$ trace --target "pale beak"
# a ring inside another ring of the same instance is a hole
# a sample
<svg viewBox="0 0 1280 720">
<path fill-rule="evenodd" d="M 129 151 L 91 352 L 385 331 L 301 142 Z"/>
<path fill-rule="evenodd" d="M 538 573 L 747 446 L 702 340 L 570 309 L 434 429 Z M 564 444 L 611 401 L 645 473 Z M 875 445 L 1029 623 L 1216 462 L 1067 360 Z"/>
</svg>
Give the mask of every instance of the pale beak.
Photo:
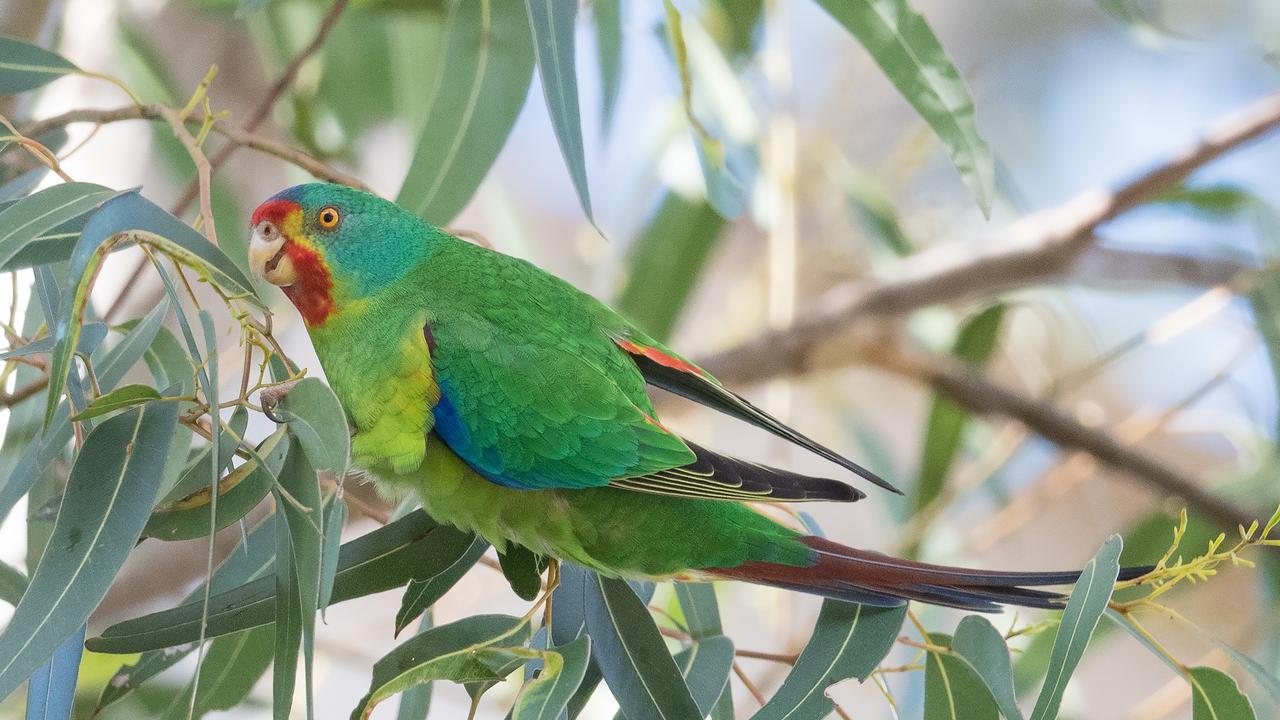
<svg viewBox="0 0 1280 720">
<path fill-rule="evenodd" d="M 297 279 L 296 269 L 286 253 L 286 239 L 277 227 L 269 221 L 263 220 L 254 227 L 249 247 L 249 264 L 253 272 L 272 284 L 279 286 L 289 286 L 295 283 Z"/>
</svg>

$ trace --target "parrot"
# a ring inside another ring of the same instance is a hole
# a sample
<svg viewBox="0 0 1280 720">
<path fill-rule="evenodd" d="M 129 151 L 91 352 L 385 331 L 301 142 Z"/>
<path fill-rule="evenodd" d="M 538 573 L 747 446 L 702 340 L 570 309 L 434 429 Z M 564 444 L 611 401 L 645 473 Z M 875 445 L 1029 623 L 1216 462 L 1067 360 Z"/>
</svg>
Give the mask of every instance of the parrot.
<svg viewBox="0 0 1280 720">
<path fill-rule="evenodd" d="M 646 580 L 739 581 L 880 607 L 899 607 L 909 601 L 990 613 L 1006 605 L 1060 609 L 1066 597 L 1044 586 L 1070 585 L 1081 572 L 1018 572 L 968 569 L 909 560 L 851 547 L 795 529 L 762 512 L 760 504 L 823 501 L 854 502 L 866 494 L 841 480 L 814 477 L 726 456 L 675 434 L 660 421 L 648 389 L 661 388 L 778 436 L 887 491 L 901 492 L 876 474 L 795 430 L 741 397 L 694 363 L 647 335 L 599 300 L 532 264 L 457 237 L 376 195 L 343 185 L 313 182 L 285 189 L 259 205 L 250 217 L 249 264 L 256 276 L 280 288 L 300 314 L 327 380 L 352 426 L 352 464 L 390 494 L 416 493 L 425 511 L 435 520 L 478 534 L 500 551 L 515 545 L 552 560 L 574 563 L 608 577 Z M 1121 579 L 1139 577 L 1146 568 L 1125 568 Z"/>
</svg>

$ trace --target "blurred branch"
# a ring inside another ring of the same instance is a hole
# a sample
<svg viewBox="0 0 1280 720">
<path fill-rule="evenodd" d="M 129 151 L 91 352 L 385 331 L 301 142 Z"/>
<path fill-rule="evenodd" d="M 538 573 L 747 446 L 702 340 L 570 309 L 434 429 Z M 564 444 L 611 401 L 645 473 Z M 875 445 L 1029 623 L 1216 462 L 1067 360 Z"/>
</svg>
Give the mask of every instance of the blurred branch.
<svg viewBox="0 0 1280 720">
<path fill-rule="evenodd" d="M 1254 515 L 1203 488 L 1196 477 L 1181 472 L 1140 451 L 1123 444 L 1104 431 L 1085 426 L 1050 405 L 991 382 L 978 373 L 948 359 L 920 353 L 895 352 L 878 356 L 877 363 L 884 369 L 919 380 L 971 412 L 982 414 L 998 414 L 1013 418 L 1060 447 L 1079 449 L 1139 480 L 1147 487 L 1182 498 L 1199 514 L 1226 528 L 1250 525 Z"/>
<path fill-rule="evenodd" d="M 1174 253 L 1157 253 L 1116 249 L 1094 245 L 1089 247 L 1074 260 L 1064 274 L 1064 279 L 1090 284 L 1142 284 L 1146 285 L 1175 284 L 1198 287 L 1233 286 L 1242 276 L 1257 270 L 1256 266 L 1240 261 L 1225 258 L 1197 257 Z"/>
<path fill-rule="evenodd" d="M 368 189 L 364 183 L 303 152 L 288 145 L 249 131 L 228 127 L 223 123 L 215 123 L 210 131 L 227 139 L 230 147 L 247 147 L 284 160 L 308 172 L 319 179 L 362 189 Z M 99 125 L 128 120 L 164 120 L 166 108 L 160 105 L 150 104 L 139 106 L 128 106 L 112 109 L 78 109 L 32 123 L 23 130 L 26 136 L 37 136 L 50 130 L 76 123 L 94 123 Z M 199 124 L 205 118 L 195 117 L 186 121 Z M 210 159 L 210 170 L 214 165 Z"/>
<path fill-rule="evenodd" d="M 1024 217 L 995 238 L 979 243 L 950 243 L 918 253 L 900 262 L 892 279 L 843 287 L 831 292 L 807 318 L 787 328 L 763 333 L 750 341 L 703 359 L 701 365 L 727 383 L 748 383 L 807 369 L 812 355 L 824 341 L 856 324 L 900 316 L 930 305 L 965 299 L 1064 275 L 1095 242 L 1098 226 L 1160 195 L 1212 160 L 1280 126 L 1280 93 L 1260 100 L 1217 121 L 1202 140 L 1160 165 L 1115 190 L 1093 189 L 1059 206 Z"/>
</svg>

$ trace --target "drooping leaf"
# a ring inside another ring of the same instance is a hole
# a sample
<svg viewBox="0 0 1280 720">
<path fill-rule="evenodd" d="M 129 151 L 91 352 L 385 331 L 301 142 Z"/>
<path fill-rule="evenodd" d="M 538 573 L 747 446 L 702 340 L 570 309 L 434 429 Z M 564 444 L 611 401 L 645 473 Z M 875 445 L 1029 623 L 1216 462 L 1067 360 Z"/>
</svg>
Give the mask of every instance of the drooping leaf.
<svg viewBox="0 0 1280 720">
<path fill-rule="evenodd" d="M 317 470 L 328 470 L 338 474 L 344 473 L 349 463 L 350 445 L 350 431 L 347 425 L 345 412 L 333 391 L 321 381 L 315 378 L 304 378 L 289 390 L 280 404 L 277 415 L 290 425 L 290 432 L 296 436 L 312 466 Z"/>
<path fill-rule="evenodd" d="M 433 628 L 402 643 L 375 664 L 369 693 L 360 702 L 350 716 L 355 720 L 366 720 L 378 703 L 419 683 L 441 679 L 463 684 L 502 680 L 504 676 L 497 675 L 492 667 L 484 662 L 476 651 L 499 642 L 523 642 L 528 636 L 528 625 L 513 617 L 501 615 L 476 615 L 451 624 Z"/>
<path fill-rule="evenodd" d="M 926 666 L 924 720 L 997 720 L 999 712 L 995 702 L 983 681 L 966 662 L 955 656 L 933 651 L 927 653 Z M 940 633 L 929 633 L 929 643 L 949 648 L 951 637 Z"/>
<path fill-rule="evenodd" d="M 149 385 L 131 384 L 117 388 L 92 400 L 86 408 L 71 419 L 78 421 L 100 416 L 122 409 L 162 399 L 160 393 Z"/>
<path fill-rule="evenodd" d="M 668 339 L 710 255 L 726 225 L 725 220 L 706 201 L 686 199 L 674 192 L 668 192 L 641 234 L 629 248 L 627 280 L 615 304 L 618 310 L 641 329 L 659 341 Z"/>
<path fill-rule="evenodd" d="M 37 88 L 62 76 L 80 71 L 76 66 L 56 53 L 22 41 L 6 37 L 0 37 L 0 94 L 12 94 Z"/>
<path fill-rule="evenodd" d="M 442 67 L 447 68 L 420 130 L 412 164 L 397 196 L 396 202 L 434 225 L 447 225 L 470 199 L 498 155 L 524 103 L 532 77 L 534 55 L 527 17 L 520 0 L 482 0 L 457 3 L 446 25 L 447 44 Z"/>
<path fill-rule="evenodd" d="M 555 647 L 554 653 L 549 653 L 537 678 L 526 684 L 517 700 L 513 713 L 513 720 L 559 720 L 574 693 L 582 683 L 589 664 L 591 647 L 590 638 L 584 635 L 564 646 Z"/>
<path fill-rule="evenodd" d="M 1006 720 L 1022 720 L 1022 715 L 1017 705 L 1013 682 L 1013 672 L 1008 648 L 1003 637 L 985 617 L 971 614 L 961 620 L 951 641 L 950 647 L 964 659 L 985 685 Z"/>
<path fill-rule="evenodd" d="M 83 624 L 103 596 L 140 535 L 153 504 L 170 439 L 177 419 L 177 407 L 172 403 L 154 403 L 105 420 L 90 433 L 72 469 L 63 502 L 49 542 L 58 551 L 45 554 L 0 641 L 0 698 L 6 697 Z"/>
<path fill-rule="evenodd" d="M 703 717 L 710 715 L 724 696 L 732 694 L 728 689 L 730 675 L 735 656 L 733 642 L 727 637 L 721 635 L 704 638 L 675 656 L 675 660 Z"/>
<path fill-rule="evenodd" d="M 336 575 L 341 543 L 341 537 L 348 515 L 347 502 L 341 497 L 335 497 L 324 507 L 323 539 L 322 556 L 318 606 L 322 616 L 332 597 L 333 585 Z"/>
<path fill-rule="evenodd" d="M 553 594 L 553 612 L 550 642 L 558 647 L 567 645 L 586 633 L 586 594 L 589 585 L 595 586 L 594 574 L 574 564 L 561 562 L 560 582 Z M 569 701 L 567 712 L 570 718 L 576 717 L 603 679 L 598 663 L 591 657 L 588 662 L 587 668 L 583 679 Z"/>
<path fill-rule="evenodd" d="M 940 494 L 960 446 L 968 421 L 968 414 L 949 399 L 937 395 L 934 399 L 925 432 L 925 439 L 922 451 L 920 475 L 917 481 L 914 506 L 916 512 L 926 507 Z M 965 323 L 958 335 L 951 353 L 960 361 L 978 366 L 986 363 L 995 349 L 1006 308 L 1005 304 L 995 304 L 978 313 Z"/>
<path fill-rule="evenodd" d="M 427 720 L 433 693 L 433 682 L 428 681 L 418 684 L 402 692 L 397 710 L 397 720 Z M 432 615 L 429 611 L 424 614 L 415 634 L 420 635 L 433 628 Z"/>
<path fill-rule="evenodd" d="M 557 140 L 584 213 L 588 219 L 594 223 L 587 175 L 580 117 L 575 59 L 575 23 L 578 7 L 578 0 L 525 0 L 533 41 L 533 46 L 546 103 Z"/>
<path fill-rule="evenodd" d="M 470 570 L 489 547 L 488 542 L 476 535 L 460 533 L 440 540 L 435 548 L 436 557 L 444 560 L 438 572 L 428 576 L 422 576 L 410 581 L 405 591 L 395 622 L 395 631 L 397 635 L 411 622 L 426 611 Z"/>
<path fill-rule="evenodd" d="M 672 657 L 668 652 L 648 610 L 630 586 L 622 581 L 591 574 L 585 589 L 585 629 L 593 644 L 592 655 L 613 695 L 626 710 L 629 720 L 649 720 L 653 718 L 701 718 L 701 713 Z"/>
<path fill-rule="evenodd" d="M 723 634 L 714 584 L 708 583 L 690 583 L 678 582 L 674 587 L 687 628 L 691 637 L 696 641 Z"/>
<path fill-rule="evenodd" d="M 434 553 L 437 542 L 454 543 L 462 533 L 450 527 L 437 524 L 419 510 L 343 545 L 340 551 L 331 604 L 397 587 L 416 577 L 431 576 L 453 561 L 448 558 L 442 560 Z M 124 621 L 106 628 L 99 637 L 88 639 L 86 646 L 96 652 L 129 653 L 175 646 L 195 641 L 199 636 L 201 602 L 191 602 L 179 607 Z M 211 597 L 206 637 L 214 637 L 270 623 L 275 617 L 275 577 L 263 577 Z"/>
<path fill-rule="evenodd" d="M 511 544 L 505 550 L 498 553 L 501 569 L 516 595 L 527 601 L 535 600 L 541 590 L 541 573 L 545 566 L 545 560 L 522 546 Z"/>
<path fill-rule="evenodd" d="M 273 579 L 275 591 L 274 600 L 272 711 L 274 720 L 288 720 L 292 707 L 296 680 L 299 650 L 303 638 L 302 591 L 295 567 L 292 520 L 288 513 L 278 510 L 279 517 L 276 526 L 276 549 Z M 286 501 L 277 493 L 277 505 L 283 505 Z"/>
<path fill-rule="evenodd" d="M 975 123 L 973 102 L 966 84 L 948 57 L 926 20 L 912 9 L 906 0 L 817 0 L 821 6 L 858 39 L 888 78 L 934 131 L 948 151 L 955 166 L 984 214 L 988 214 L 993 201 L 995 186 L 994 162 L 990 148 L 980 136 Z"/>
<path fill-rule="evenodd" d="M 79 630 L 72 634 L 55 650 L 53 654 L 28 680 L 26 720 L 63 720 L 72 716 L 79 669 L 83 652 L 83 643 L 86 631 L 85 626 L 81 626 Z"/>
<path fill-rule="evenodd" d="M 1046 679 L 1031 715 L 1031 720 L 1050 720 L 1056 717 L 1067 683 L 1079 662 L 1094 630 L 1110 599 L 1119 569 L 1119 558 L 1123 544 L 1120 536 L 1112 536 L 1086 565 L 1070 596 L 1055 638 Z"/>
<path fill-rule="evenodd" d="M 764 0 L 711 0 L 707 4 L 704 22 L 708 31 L 722 48 L 726 56 L 739 65 L 754 56 L 760 33 L 761 22 L 764 12 Z"/>
<path fill-rule="evenodd" d="M 905 618 L 906 608 L 878 608 L 825 599 L 808 643 L 780 688 L 763 708 L 753 717 L 757 720 L 779 720 L 784 718 L 821 717 L 832 711 L 833 703 L 824 693 L 830 685 L 850 677 L 865 680 L 891 649 Z"/>
<path fill-rule="evenodd" d="M 1235 680 L 1221 671 L 1214 668 L 1202 666 L 1190 668 L 1188 672 L 1188 680 L 1192 687 L 1193 720 L 1255 720 L 1256 716 L 1251 702 L 1240 690 Z"/>
<path fill-rule="evenodd" d="M 203 447 L 184 467 L 179 478 L 166 494 L 158 508 L 178 508 L 197 504 L 203 509 L 209 505 L 210 478 L 215 474 L 225 472 L 231 464 L 238 446 L 237 438 L 243 438 L 247 427 L 247 413 L 243 407 L 237 407 L 229 422 L 220 423 L 221 429 L 216 456 L 218 467 L 216 471 L 212 466 L 215 461 L 215 453 L 211 443 Z M 284 436 L 283 428 L 272 434 L 271 448 L 279 447 L 279 439 Z M 202 492 L 204 501 L 198 503 L 184 502 Z M 273 478 L 279 469 L 279 465 L 270 465 Z M 267 447 L 265 441 L 258 448 Z M 282 460 L 284 447 L 280 447 Z M 208 526 L 207 520 L 203 526 Z"/>
<path fill-rule="evenodd" d="M 290 581 L 287 586 L 291 595 L 288 612 L 291 620 L 297 620 L 303 646 L 304 674 L 308 718 L 312 717 L 314 641 L 315 618 L 319 605 L 323 568 L 323 511 L 322 498 L 316 470 L 310 462 L 300 435 L 294 435 L 296 425 L 290 424 L 290 448 L 280 473 L 281 497 L 286 491 L 290 498 L 276 501 L 283 508 L 288 528 L 288 549 L 291 555 L 289 566 Z M 277 628 L 281 627 L 280 618 L 284 609 L 277 605 Z M 276 664 L 281 662 L 280 652 L 282 645 L 277 643 Z M 281 720 L 287 720 L 287 706 L 282 714 L 275 707 Z M 277 598 L 282 586 L 277 582 Z M 281 704 L 278 693 L 275 706 Z M 282 545 L 278 545 L 278 558 Z"/>
<path fill-rule="evenodd" d="M 1250 673 L 1256 682 L 1266 691 L 1272 702 L 1280 703 L 1280 679 L 1273 673 L 1256 660 L 1222 640 L 1218 640 L 1218 644 L 1232 659 L 1238 665 Z"/>
<path fill-rule="evenodd" d="M 144 532 L 145 536 L 162 540 L 184 540 L 207 536 L 215 529 L 221 529 L 239 520 L 260 503 L 271 490 L 282 467 L 289 444 L 284 442 L 285 428 L 280 428 L 259 445 L 256 452 L 268 464 L 264 470 L 255 459 L 247 460 L 220 480 L 218 487 L 218 504 L 213 528 L 210 527 L 211 513 L 211 493 L 208 487 L 202 487 L 189 494 L 158 505 L 148 521 Z M 202 469 L 198 461 L 196 469 Z"/>
<path fill-rule="evenodd" d="M 108 329 L 104 323 L 89 323 L 84 326 L 76 351 L 79 355 L 88 356 L 97 348 L 106 337 Z M 37 354 L 47 353 L 53 350 L 56 340 L 51 336 L 47 336 L 22 345 L 7 352 L 0 354 L 0 361 Z"/>
<path fill-rule="evenodd" d="M 593 18 L 601 84 L 601 125 L 606 133 L 610 130 L 621 87 L 622 65 L 624 36 L 622 26 L 622 13 L 621 0 L 594 0 L 590 5 Z"/>
</svg>

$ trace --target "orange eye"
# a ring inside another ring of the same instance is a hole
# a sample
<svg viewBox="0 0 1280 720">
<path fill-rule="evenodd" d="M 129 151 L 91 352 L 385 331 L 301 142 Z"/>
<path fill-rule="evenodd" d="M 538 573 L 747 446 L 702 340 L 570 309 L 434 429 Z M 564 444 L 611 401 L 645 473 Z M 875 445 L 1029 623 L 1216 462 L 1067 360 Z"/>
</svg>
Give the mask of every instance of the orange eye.
<svg viewBox="0 0 1280 720">
<path fill-rule="evenodd" d="M 320 226 L 327 229 L 331 229 L 335 227 L 339 224 L 341 217 L 339 210 L 332 206 L 327 206 L 318 211 L 317 219 Z"/>
</svg>

